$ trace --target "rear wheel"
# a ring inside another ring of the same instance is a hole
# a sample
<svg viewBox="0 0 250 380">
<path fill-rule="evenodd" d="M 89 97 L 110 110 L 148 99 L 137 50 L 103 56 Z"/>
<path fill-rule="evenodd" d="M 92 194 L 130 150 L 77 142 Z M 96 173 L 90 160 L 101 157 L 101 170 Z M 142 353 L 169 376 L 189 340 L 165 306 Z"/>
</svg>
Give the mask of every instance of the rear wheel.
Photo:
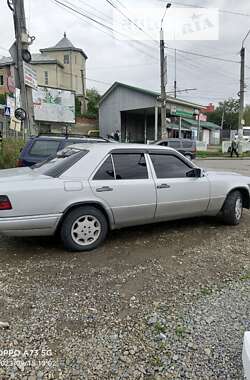
<svg viewBox="0 0 250 380">
<path fill-rule="evenodd" d="M 103 242 L 106 237 L 108 230 L 108 224 L 105 215 L 98 209 L 94 207 L 88 206 L 83 206 L 69 212 L 64 219 L 62 223 L 61 230 L 61 238 L 64 245 L 67 250 L 72 251 L 87 251 L 92 250 L 96 248 Z"/>
<path fill-rule="evenodd" d="M 241 191 L 233 191 L 228 195 L 226 199 L 222 210 L 222 214 L 223 220 L 226 224 L 231 225 L 235 225 L 239 224 L 243 213 L 243 203 L 242 196 L 240 192 Z"/>
</svg>

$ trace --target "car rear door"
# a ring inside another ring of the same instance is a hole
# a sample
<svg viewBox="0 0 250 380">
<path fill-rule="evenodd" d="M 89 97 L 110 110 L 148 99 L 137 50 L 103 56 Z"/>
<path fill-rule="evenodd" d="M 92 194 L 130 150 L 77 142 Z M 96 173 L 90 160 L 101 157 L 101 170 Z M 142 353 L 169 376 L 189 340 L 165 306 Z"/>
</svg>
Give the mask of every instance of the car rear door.
<svg viewBox="0 0 250 380">
<path fill-rule="evenodd" d="M 165 153 L 162 151 L 160 152 L 150 152 L 150 157 L 155 175 L 156 186 L 157 190 L 157 200 L 156 219 L 160 220 L 183 217 L 196 216 L 204 214 L 208 206 L 210 194 L 210 189 L 208 180 L 206 176 L 203 176 L 199 178 L 189 177 L 186 176 L 187 172 L 191 170 L 193 166 L 189 166 L 187 162 L 178 155 L 169 152 Z"/>
<path fill-rule="evenodd" d="M 115 150 L 105 158 L 104 162 L 100 165 L 90 181 L 91 188 L 97 198 L 104 200 L 112 210 L 116 225 L 128 225 L 148 223 L 154 219 L 156 207 L 156 193 L 155 184 L 148 166 L 148 159 L 143 152 L 133 150 L 129 151 L 119 150 Z"/>
</svg>

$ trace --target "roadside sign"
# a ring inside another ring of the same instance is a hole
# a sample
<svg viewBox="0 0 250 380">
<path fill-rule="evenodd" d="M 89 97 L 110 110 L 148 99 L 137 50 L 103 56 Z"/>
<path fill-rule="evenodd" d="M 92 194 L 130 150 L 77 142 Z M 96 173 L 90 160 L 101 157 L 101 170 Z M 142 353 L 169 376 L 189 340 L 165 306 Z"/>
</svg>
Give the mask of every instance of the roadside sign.
<svg viewBox="0 0 250 380">
<path fill-rule="evenodd" d="M 13 117 L 14 115 L 15 110 L 16 106 L 15 102 L 15 98 L 8 96 L 7 95 L 6 104 L 7 102 L 7 107 L 11 108 L 10 109 L 10 117 Z"/>
<path fill-rule="evenodd" d="M 23 61 L 24 75 L 24 81 L 26 85 L 35 89 L 37 88 L 37 76 L 36 72 L 32 67 L 31 65 L 24 62 Z"/>
<path fill-rule="evenodd" d="M 6 106 L 4 108 L 4 116 L 10 117 L 11 113 L 11 111 L 10 107 Z"/>
</svg>

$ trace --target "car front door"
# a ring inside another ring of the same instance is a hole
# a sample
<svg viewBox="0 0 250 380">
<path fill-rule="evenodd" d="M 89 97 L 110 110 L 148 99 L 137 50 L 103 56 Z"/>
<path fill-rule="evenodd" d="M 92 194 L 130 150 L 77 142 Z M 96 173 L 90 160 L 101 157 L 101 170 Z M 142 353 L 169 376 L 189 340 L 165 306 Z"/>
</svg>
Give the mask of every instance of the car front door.
<svg viewBox="0 0 250 380">
<path fill-rule="evenodd" d="M 157 200 L 156 219 L 162 220 L 183 217 L 196 216 L 204 214 L 207 209 L 209 201 L 210 191 L 208 179 L 204 176 L 197 178 L 191 177 L 187 177 L 187 173 L 192 169 L 180 156 L 170 153 L 160 153 L 149 153 L 155 174 L 155 178 L 157 191 Z"/>
<path fill-rule="evenodd" d="M 118 152 L 114 151 L 105 160 L 97 170 L 90 181 L 90 184 L 95 196 L 105 201 L 112 210 L 116 225 L 128 225 L 148 223 L 154 219 L 156 207 L 156 195 L 155 184 L 150 170 L 148 170 L 148 163 L 144 153 L 131 151 L 127 152 L 120 150 Z"/>
</svg>

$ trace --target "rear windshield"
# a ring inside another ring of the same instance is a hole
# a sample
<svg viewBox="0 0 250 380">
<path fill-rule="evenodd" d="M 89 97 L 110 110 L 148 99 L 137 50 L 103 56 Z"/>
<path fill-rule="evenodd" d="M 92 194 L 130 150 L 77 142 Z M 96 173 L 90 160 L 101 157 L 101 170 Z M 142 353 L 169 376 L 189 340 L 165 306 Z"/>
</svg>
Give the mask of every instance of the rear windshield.
<svg viewBox="0 0 250 380">
<path fill-rule="evenodd" d="M 33 156 L 48 157 L 52 155 L 55 155 L 59 148 L 61 141 L 55 140 L 36 140 L 32 146 L 29 152 L 30 155 Z"/>
<path fill-rule="evenodd" d="M 58 152 L 56 156 L 48 158 L 48 159 L 42 162 L 32 166 L 31 169 L 40 174 L 56 178 L 61 175 L 70 168 L 84 156 L 88 153 L 88 150 L 81 150 L 72 148 L 72 149 L 67 148 Z"/>
</svg>

